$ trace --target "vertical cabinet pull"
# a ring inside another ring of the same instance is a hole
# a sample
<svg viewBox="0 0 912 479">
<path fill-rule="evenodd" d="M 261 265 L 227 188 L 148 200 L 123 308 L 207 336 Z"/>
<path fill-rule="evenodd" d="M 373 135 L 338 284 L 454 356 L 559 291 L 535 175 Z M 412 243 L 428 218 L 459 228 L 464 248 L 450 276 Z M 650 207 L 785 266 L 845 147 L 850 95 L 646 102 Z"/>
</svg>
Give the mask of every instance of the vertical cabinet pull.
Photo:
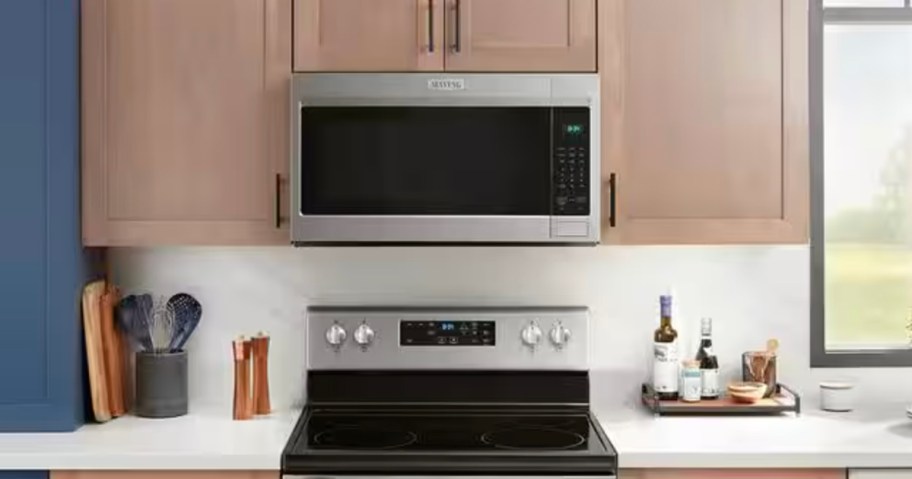
<svg viewBox="0 0 912 479">
<path fill-rule="evenodd" d="M 616 227 L 616 201 L 617 181 L 615 173 L 611 173 L 609 177 L 608 183 L 609 189 L 609 217 L 608 219 L 609 227 Z"/>
<path fill-rule="evenodd" d="M 275 176 L 275 228 L 280 229 L 282 224 L 281 209 L 281 185 L 282 181 L 281 174 L 277 173 Z"/>
<path fill-rule="evenodd" d="M 454 42 L 451 50 L 455 53 L 460 53 L 461 49 L 461 0 L 454 0 Z"/>
<path fill-rule="evenodd" d="M 435 45 L 434 14 L 434 0 L 428 0 L 427 24 L 428 38 L 428 53 L 434 53 L 435 49 Z"/>
</svg>

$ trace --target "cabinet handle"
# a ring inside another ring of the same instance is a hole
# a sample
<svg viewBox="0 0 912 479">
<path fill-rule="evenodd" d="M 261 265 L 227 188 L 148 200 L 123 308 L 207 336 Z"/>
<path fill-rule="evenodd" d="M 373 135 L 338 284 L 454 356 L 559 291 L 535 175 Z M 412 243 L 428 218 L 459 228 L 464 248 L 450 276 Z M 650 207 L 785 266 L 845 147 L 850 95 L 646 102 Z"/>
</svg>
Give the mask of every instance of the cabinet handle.
<svg viewBox="0 0 912 479">
<path fill-rule="evenodd" d="M 281 174 L 277 173 L 275 176 L 275 228 L 280 229 L 282 224 L 281 209 L 281 185 L 282 181 Z"/>
<path fill-rule="evenodd" d="M 461 0 L 454 0 L 454 43 L 452 49 L 454 53 L 460 53 L 461 49 Z"/>
<path fill-rule="evenodd" d="M 427 26 L 428 36 L 428 53 L 434 53 L 435 49 L 434 38 L 435 34 L 434 27 L 434 0 L 428 0 Z"/>
<path fill-rule="evenodd" d="M 608 221 L 609 227 L 616 227 L 616 200 L 617 182 L 615 173 L 611 173 L 609 177 L 608 183 L 609 189 L 609 216 Z"/>
</svg>

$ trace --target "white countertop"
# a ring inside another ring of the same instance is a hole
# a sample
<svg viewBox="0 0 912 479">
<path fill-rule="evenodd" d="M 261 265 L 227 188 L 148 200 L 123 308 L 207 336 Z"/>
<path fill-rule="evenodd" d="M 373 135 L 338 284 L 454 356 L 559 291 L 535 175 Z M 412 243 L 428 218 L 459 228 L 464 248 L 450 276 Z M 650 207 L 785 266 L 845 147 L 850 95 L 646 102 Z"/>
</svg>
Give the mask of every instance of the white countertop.
<svg viewBox="0 0 912 479">
<path fill-rule="evenodd" d="M 622 468 L 739 468 L 758 467 L 873 468 L 912 468 L 912 422 L 905 417 L 905 404 L 866 407 L 850 414 L 831 414 L 813 410 L 799 417 L 748 417 L 736 418 L 674 417 L 656 418 L 637 407 L 595 410 L 603 428 L 618 451 Z M 299 411 L 287 411 L 249 421 L 231 421 L 229 412 L 193 411 L 186 417 L 162 420 L 144 419 L 127 416 L 102 425 L 89 425 L 69 434 L 0 434 L 0 469 L 40 470 L 87 469 L 164 469 L 279 470 L 282 451 L 299 415 Z"/>
<path fill-rule="evenodd" d="M 108 423 L 87 425 L 72 433 L 36 434 L 0 434 L 0 469 L 11 470 L 135 469 L 180 470 L 279 470 L 281 454 L 301 411 L 284 411 L 246 421 L 232 421 L 230 411 L 192 411 L 189 415 L 170 419 L 146 419 L 130 416 L 115 419 Z"/>
<path fill-rule="evenodd" d="M 641 408 L 596 412 L 598 419 L 609 438 L 619 453 L 620 468 L 767 468 L 771 467 L 822 468 L 912 468 L 912 421 L 905 416 L 906 403 L 862 407 L 851 413 L 826 413 L 809 404 L 802 416 L 748 417 L 656 417 Z"/>
</svg>

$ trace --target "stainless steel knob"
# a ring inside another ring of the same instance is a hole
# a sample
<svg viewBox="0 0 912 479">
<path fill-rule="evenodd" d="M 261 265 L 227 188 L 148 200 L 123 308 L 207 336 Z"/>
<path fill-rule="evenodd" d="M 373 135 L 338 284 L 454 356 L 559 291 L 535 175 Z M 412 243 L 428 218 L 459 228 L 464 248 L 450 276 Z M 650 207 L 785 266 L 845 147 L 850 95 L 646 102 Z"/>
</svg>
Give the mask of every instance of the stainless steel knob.
<svg viewBox="0 0 912 479">
<path fill-rule="evenodd" d="M 365 322 L 360 325 L 354 332 L 354 338 L 355 342 L 363 347 L 370 345 L 373 341 L 375 336 L 374 330 Z"/>
<path fill-rule="evenodd" d="M 541 340 L 542 334 L 542 330 L 533 322 L 528 325 L 521 330 L 521 339 L 525 345 L 534 348 Z"/>
<path fill-rule="evenodd" d="M 559 322 L 554 325 L 550 331 L 550 337 L 551 341 L 556 348 L 561 348 L 566 345 L 569 341 L 571 337 L 571 331 L 561 323 Z"/>
<path fill-rule="evenodd" d="M 342 326 L 337 323 L 335 323 L 328 328 L 325 334 L 326 341 L 331 345 L 335 347 L 338 347 L 344 343 L 346 339 L 347 335 L 346 330 Z"/>
</svg>

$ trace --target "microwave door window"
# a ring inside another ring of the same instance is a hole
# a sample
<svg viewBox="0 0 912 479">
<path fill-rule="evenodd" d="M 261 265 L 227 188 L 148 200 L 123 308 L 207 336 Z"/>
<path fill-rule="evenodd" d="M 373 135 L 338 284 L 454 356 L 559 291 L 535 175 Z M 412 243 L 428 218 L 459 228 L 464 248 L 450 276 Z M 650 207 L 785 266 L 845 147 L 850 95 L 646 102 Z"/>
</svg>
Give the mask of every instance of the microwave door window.
<svg viewBox="0 0 912 479">
<path fill-rule="evenodd" d="M 550 179 L 551 109 L 544 107 L 304 107 L 301 112 L 301 208 L 304 215 L 477 215 L 546 216 L 550 214 L 551 183 Z"/>
</svg>

